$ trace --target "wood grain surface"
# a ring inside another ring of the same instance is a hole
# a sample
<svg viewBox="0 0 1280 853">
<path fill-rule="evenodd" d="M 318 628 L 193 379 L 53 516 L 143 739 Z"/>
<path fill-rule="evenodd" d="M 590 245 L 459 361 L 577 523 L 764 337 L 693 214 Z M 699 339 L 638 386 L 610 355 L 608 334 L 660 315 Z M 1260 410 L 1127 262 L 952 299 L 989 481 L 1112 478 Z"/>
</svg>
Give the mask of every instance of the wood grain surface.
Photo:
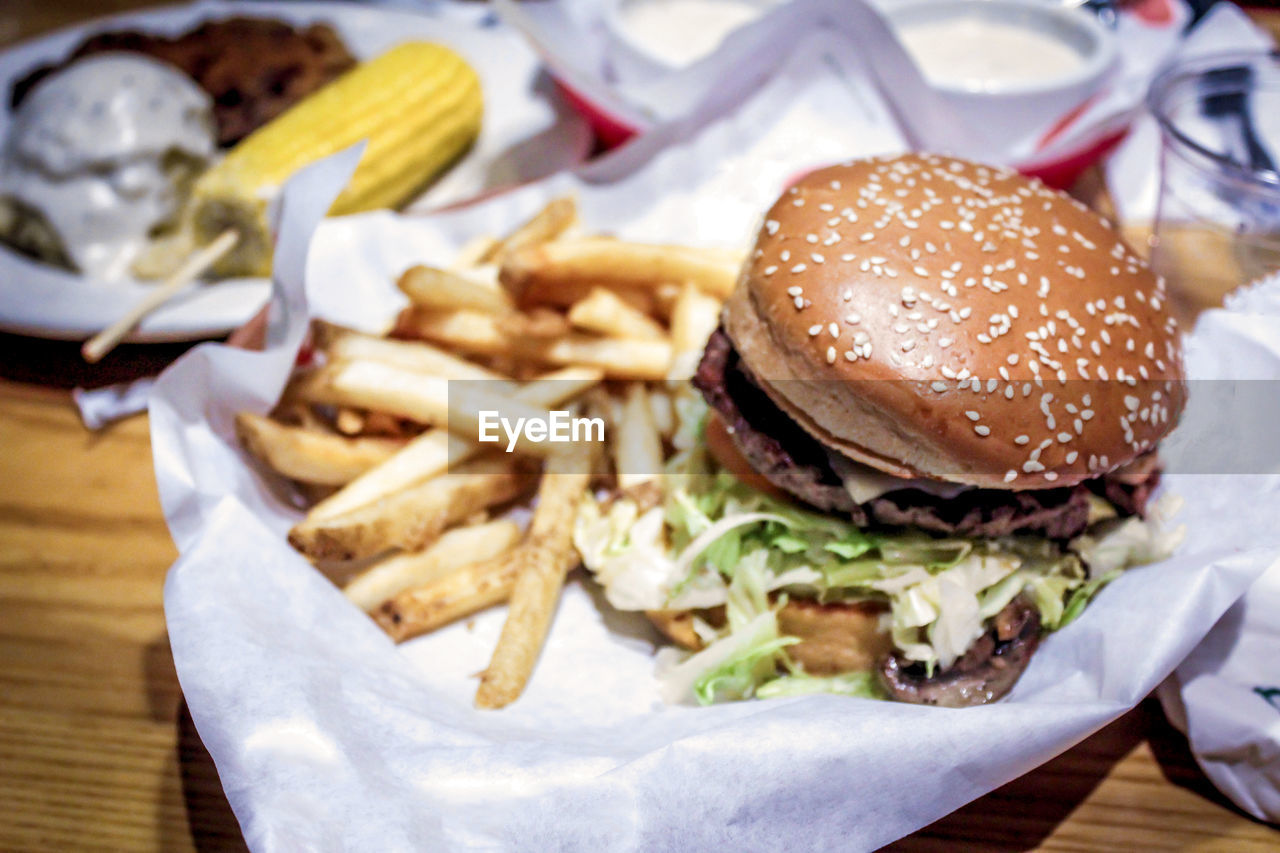
<svg viewBox="0 0 1280 853">
<path fill-rule="evenodd" d="M 94 435 L 83 430 L 63 387 L 85 379 L 70 346 L 0 335 L 0 422 L 0 817 L 0 850 L 239 850 L 245 847 L 212 765 L 183 705 L 164 628 L 161 593 L 164 575 L 176 554 L 162 520 L 153 479 L 146 418 L 135 418 Z M 899 851 L 1004 850 L 1280 850 L 1280 833 L 1231 808 L 1198 771 L 1182 737 L 1169 727 L 1153 699 L 1049 763 L 893 846 Z M 0 6 L 0 44 L 114 8 L 143 4 L 126 0 L 65 3 L 8 0 Z M 117 351 L 98 379 L 146 372 L 181 349 L 136 347 Z"/>
</svg>

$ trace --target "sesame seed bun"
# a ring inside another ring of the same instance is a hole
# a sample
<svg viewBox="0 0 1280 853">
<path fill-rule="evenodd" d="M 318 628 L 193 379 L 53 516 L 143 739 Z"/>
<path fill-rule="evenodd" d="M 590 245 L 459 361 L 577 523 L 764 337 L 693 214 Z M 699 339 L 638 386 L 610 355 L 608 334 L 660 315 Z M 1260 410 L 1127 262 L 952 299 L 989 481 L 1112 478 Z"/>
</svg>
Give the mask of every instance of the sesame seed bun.
<svg viewBox="0 0 1280 853">
<path fill-rule="evenodd" d="M 778 406 L 824 444 L 850 458 L 900 477 L 923 477 L 990 488 L 1029 489 L 1069 486 L 1114 470 L 1154 447 L 1175 424 L 1186 400 L 1179 340 L 1162 281 L 1123 242 L 1106 221 L 1074 200 L 1013 172 L 940 156 L 907 155 L 846 163 L 812 173 L 793 186 L 770 209 L 724 314 L 724 327 L 747 368 Z"/>
</svg>

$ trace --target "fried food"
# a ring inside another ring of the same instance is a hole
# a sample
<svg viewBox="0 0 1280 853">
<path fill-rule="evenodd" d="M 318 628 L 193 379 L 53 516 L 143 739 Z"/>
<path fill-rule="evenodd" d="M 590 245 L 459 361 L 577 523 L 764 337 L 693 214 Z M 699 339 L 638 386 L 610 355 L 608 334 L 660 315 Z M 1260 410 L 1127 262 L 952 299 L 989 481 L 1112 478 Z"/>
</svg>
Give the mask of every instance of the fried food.
<svg viewBox="0 0 1280 853">
<path fill-rule="evenodd" d="M 508 619 L 475 696 L 478 708 L 501 708 L 521 695 L 542 650 L 566 576 L 580 561 L 572 539 L 578 506 L 593 486 L 651 510 L 663 500 L 657 481 L 677 425 L 675 391 L 666 380 L 682 371 L 674 356 L 695 358 L 719 320 L 720 297 L 732 275 L 731 253 L 639 244 L 576 235 L 577 213 L 571 199 L 557 199 L 507 237 L 478 236 L 449 264 L 422 265 L 407 270 L 396 282 L 413 303 L 399 315 L 390 339 L 317 323 L 313 337 L 319 365 L 296 375 L 277 411 L 307 425 L 275 429 L 330 430 L 327 441 L 367 441 L 375 429 L 396 434 L 429 425 L 394 452 L 315 504 L 289 534 L 291 545 L 315 560 L 371 559 L 345 590 L 398 643 L 506 601 Z M 602 440 L 546 441 L 519 425 L 578 416 L 605 424 Z M 668 629 L 697 640 L 691 615 L 657 615 Z M 285 474 L 302 470 L 285 456 L 258 450 L 268 464 Z M 527 532 L 520 534 L 508 511 L 517 519 L 533 508 Z M 502 425 L 496 448 L 490 447 L 495 422 Z"/>
<path fill-rule="evenodd" d="M 300 27 L 272 19 L 237 17 L 207 22 L 186 33 L 173 37 L 129 29 L 95 34 L 73 49 L 65 60 L 36 68 L 13 84 L 9 104 L 16 109 L 39 80 L 81 58 L 105 52 L 140 53 L 173 65 L 191 77 L 213 100 L 218 143 L 228 148 L 357 64 L 333 28 L 323 23 Z"/>
<path fill-rule="evenodd" d="M 446 532 L 433 544 L 418 552 L 399 552 L 378 560 L 347 582 L 343 592 L 352 602 L 369 612 L 375 612 L 381 605 L 407 590 L 422 587 L 449 576 L 458 570 L 477 561 L 495 558 L 512 548 L 521 538 L 520 527 L 508 518 L 456 528 Z"/>
<path fill-rule="evenodd" d="M 646 313 L 633 307 L 611 290 L 596 287 L 587 296 L 572 306 L 567 315 L 569 322 L 577 328 L 607 336 L 646 340 L 663 340 L 666 334 L 661 325 Z"/>
<path fill-rule="evenodd" d="M 533 485 L 536 473 L 518 457 L 498 452 L 454 467 L 452 471 L 390 495 L 372 505 L 342 514 L 304 520 L 291 529 L 288 540 L 294 548 L 314 559 L 348 560 L 376 556 L 394 547 L 409 551 L 422 549 L 435 540 L 450 526 L 463 522 L 478 512 L 513 500 Z"/>
<path fill-rule="evenodd" d="M 586 297 L 594 287 L 655 289 L 662 284 L 691 282 L 709 294 L 724 300 L 733 289 L 741 256 L 733 251 L 678 246 L 635 243 L 600 237 L 587 237 L 575 239 L 563 239 L 526 247 L 506 254 L 500 269 L 500 280 L 520 305 L 542 304 L 568 306 Z"/>
<path fill-rule="evenodd" d="M 573 522 L 578 506 L 589 484 L 592 458 L 596 447 L 590 442 L 570 446 L 559 467 L 544 474 L 538 494 L 538 500 L 526 542 L 513 553 L 518 559 L 518 569 L 510 594 L 508 615 L 489 665 L 482 676 L 475 701 L 478 708 L 501 708 L 518 698 L 525 686 L 543 646 L 566 575 L 580 561 L 572 541 Z"/>
<path fill-rule="evenodd" d="M 304 427 L 284 425 L 269 418 L 242 411 L 236 418 L 236 433 L 240 442 L 250 453 L 281 474 L 297 481 L 322 485 L 344 485 L 393 455 L 403 446 L 403 442 L 392 439 L 338 435 Z"/>
</svg>

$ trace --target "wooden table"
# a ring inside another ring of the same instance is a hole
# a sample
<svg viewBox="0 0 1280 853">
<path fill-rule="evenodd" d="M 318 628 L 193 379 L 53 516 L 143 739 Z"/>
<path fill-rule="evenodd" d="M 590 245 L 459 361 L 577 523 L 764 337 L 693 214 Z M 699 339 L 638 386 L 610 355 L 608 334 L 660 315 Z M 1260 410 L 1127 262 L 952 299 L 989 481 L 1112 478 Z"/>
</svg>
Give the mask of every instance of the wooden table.
<svg viewBox="0 0 1280 853">
<path fill-rule="evenodd" d="M 153 480 L 146 419 L 136 418 L 94 435 L 82 429 L 64 387 L 86 377 L 71 346 L 0 335 L 0 422 L 0 669 L 0 850 L 239 850 L 244 844 L 213 767 L 183 705 L 166 637 L 162 609 L 162 580 L 176 553 L 162 521 Z M 1273 850 L 1280 847 L 1280 832 L 1247 818 L 1216 793 L 1196 767 L 1181 736 L 1168 725 L 1154 700 L 1148 702 L 1048 764 L 895 845 L 896 850 L 1134 849 Z M 143 4 L 136 0 L 60 4 L 8 0 L 0 14 L 0 43 L 112 8 Z M 106 361 L 104 376 L 112 379 L 147 371 L 181 348 L 125 348 Z"/>
</svg>

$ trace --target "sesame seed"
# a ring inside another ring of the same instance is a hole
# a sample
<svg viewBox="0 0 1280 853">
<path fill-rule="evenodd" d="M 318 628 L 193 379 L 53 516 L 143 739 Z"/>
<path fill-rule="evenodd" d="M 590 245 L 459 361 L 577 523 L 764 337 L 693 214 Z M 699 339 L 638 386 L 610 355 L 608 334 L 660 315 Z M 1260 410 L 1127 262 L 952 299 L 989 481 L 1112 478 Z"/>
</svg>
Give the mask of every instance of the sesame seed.
<svg viewBox="0 0 1280 853">
<path fill-rule="evenodd" d="M 989 426 L 979 424 L 974 427 L 974 432 L 980 436 L 985 437 L 989 436 L 991 431 Z"/>
<path fill-rule="evenodd" d="M 793 285 L 793 286 L 788 287 L 787 291 L 788 295 L 795 297 L 800 295 L 804 292 L 802 287 Z"/>
<path fill-rule="evenodd" d="M 839 328 L 837 322 L 830 322 L 828 326 L 829 334 L 833 337 L 839 337 Z"/>
<path fill-rule="evenodd" d="M 826 355 L 827 363 L 832 364 L 835 362 L 837 355 L 835 347 L 828 347 Z"/>
<path fill-rule="evenodd" d="M 779 229 L 780 225 L 778 221 L 770 219 L 765 222 L 766 231 L 771 236 L 775 235 Z"/>
<path fill-rule="evenodd" d="M 813 337 L 818 335 L 821 332 L 822 328 L 821 324 L 816 324 L 809 327 L 808 332 L 809 336 Z"/>
<path fill-rule="evenodd" d="M 796 274 L 800 273 L 808 269 L 804 263 L 799 263 L 791 268 L 791 273 Z"/>
<path fill-rule="evenodd" d="M 973 421 L 977 421 L 981 418 L 979 412 L 973 410 L 969 410 L 965 412 L 966 417 Z"/>
<path fill-rule="evenodd" d="M 1016 470 L 1011 469 L 1007 471 L 1004 477 L 1004 482 L 1008 483 L 1013 481 L 1017 478 L 1018 474 Z"/>
</svg>

